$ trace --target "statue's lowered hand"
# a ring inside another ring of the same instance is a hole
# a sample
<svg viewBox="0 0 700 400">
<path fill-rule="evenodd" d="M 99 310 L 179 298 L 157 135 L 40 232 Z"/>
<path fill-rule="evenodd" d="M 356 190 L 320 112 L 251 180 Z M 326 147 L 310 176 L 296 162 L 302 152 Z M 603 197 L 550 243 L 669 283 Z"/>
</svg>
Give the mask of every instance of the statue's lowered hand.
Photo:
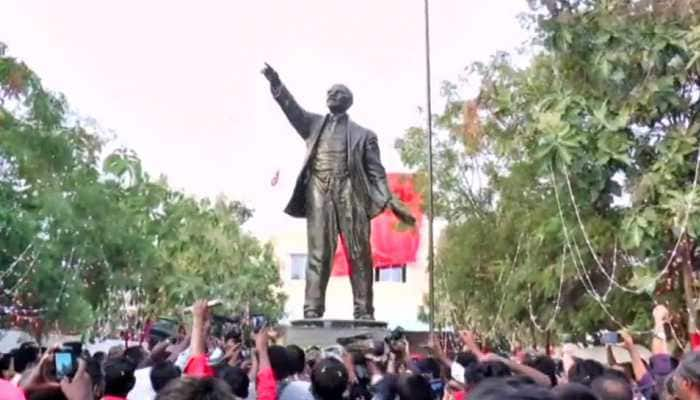
<svg viewBox="0 0 700 400">
<path fill-rule="evenodd" d="M 401 221 L 401 223 L 412 227 L 416 225 L 416 220 L 410 211 L 403 203 L 396 199 L 392 199 L 389 204 L 390 207 L 395 216 Z"/>
<path fill-rule="evenodd" d="M 271 84 L 271 85 L 275 87 L 280 85 L 280 79 L 278 74 L 269 64 L 265 63 L 265 66 L 261 72 Z"/>
</svg>

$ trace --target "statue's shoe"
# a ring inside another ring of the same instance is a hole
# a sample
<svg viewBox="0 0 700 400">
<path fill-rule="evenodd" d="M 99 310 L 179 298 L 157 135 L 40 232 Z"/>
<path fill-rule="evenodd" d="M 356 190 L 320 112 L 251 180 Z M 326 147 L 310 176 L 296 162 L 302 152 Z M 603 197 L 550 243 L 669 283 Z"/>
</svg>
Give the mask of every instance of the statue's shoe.
<svg viewBox="0 0 700 400">
<path fill-rule="evenodd" d="M 307 319 L 318 319 L 322 317 L 322 314 L 316 312 L 310 311 L 308 311 L 304 313 L 304 318 Z"/>
<path fill-rule="evenodd" d="M 374 321 L 375 319 L 373 315 L 371 314 L 365 314 L 361 315 L 355 316 L 355 320 L 361 320 L 370 321 Z"/>
</svg>

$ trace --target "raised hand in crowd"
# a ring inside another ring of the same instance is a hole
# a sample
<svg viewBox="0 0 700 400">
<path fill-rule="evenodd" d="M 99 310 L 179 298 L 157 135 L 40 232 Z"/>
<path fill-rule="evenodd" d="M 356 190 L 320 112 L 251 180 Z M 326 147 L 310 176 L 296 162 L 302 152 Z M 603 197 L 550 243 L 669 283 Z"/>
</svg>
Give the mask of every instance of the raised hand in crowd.
<svg viewBox="0 0 700 400">
<path fill-rule="evenodd" d="M 74 377 L 70 381 L 68 378 L 64 378 L 60 383 L 60 387 L 63 393 L 68 400 L 94 400 L 93 387 L 93 383 L 86 369 L 87 363 L 83 360 L 79 358 L 77 371 Z"/>
<path fill-rule="evenodd" d="M 470 351 L 478 357 L 476 358 L 481 358 L 483 355 L 483 353 L 478 345 L 476 341 L 475 336 L 471 331 L 467 330 L 463 330 L 459 332 L 459 334 L 461 339 L 466 349 L 466 350 Z"/>
<path fill-rule="evenodd" d="M 228 364 L 233 367 L 238 365 L 242 348 L 242 343 L 233 343 L 224 345 L 225 353 L 224 358 Z"/>
<path fill-rule="evenodd" d="M 665 329 L 666 324 L 669 318 L 669 310 L 663 305 L 656 305 L 653 310 L 652 313 L 654 321 L 654 336 L 652 340 L 652 345 L 651 349 L 653 354 L 670 354 Z"/>
<path fill-rule="evenodd" d="M 635 380 L 638 382 L 643 381 L 642 380 L 648 371 L 646 366 L 643 361 L 640 353 L 634 342 L 633 338 L 628 331 L 622 329 L 619 333 L 622 340 L 623 347 L 629 352 L 634 374 Z"/>
<path fill-rule="evenodd" d="M 60 387 L 59 383 L 52 379 L 50 371 L 54 362 L 54 355 L 58 347 L 53 347 L 44 352 L 36 366 L 29 371 L 20 381 L 19 385 L 25 392 L 30 393 L 38 391 L 53 390 L 57 389 Z"/>
<path fill-rule="evenodd" d="M 207 304 L 207 300 L 198 300 L 192 307 L 192 313 L 193 317 L 191 346 L 192 348 L 192 357 L 206 354 L 206 327 L 209 317 L 209 308 Z"/>
<path fill-rule="evenodd" d="M 442 348 L 440 341 L 435 335 L 431 335 L 429 340 L 428 347 L 433 357 L 434 357 L 447 367 L 451 366 L 453 362 L 445 353 Z"/>
</svg>

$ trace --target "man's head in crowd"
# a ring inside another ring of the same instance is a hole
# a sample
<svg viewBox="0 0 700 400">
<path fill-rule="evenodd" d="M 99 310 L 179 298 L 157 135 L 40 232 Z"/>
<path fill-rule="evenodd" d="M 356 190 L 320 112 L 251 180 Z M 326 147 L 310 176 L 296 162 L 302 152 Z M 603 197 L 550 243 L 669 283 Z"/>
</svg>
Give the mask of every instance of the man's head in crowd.
<svg viewBox="0 0 700 400">
<path fill-rule="evenodd" d="M 552 392 L 542 386 L 524 383 L 508 378 L 490 378 L 485 380 L 475 387 L 469 394 L 469 400 L 554 400 L 555 398 Z"/>
<path fill-rule="evenodd" d="M 156 400 L 236 400 L 227 384 L 216 378 L 193 378 L 183 377 L 173 381 L 157 394 Z"/>
<path fill-rule="evenodd" d="M 275 345 L 269 347 L 268 352 L 270 361 L 275 377 L 279 381 L 283 380 L 291 375 L 291 367 L 290 362 L 289 355 L 285 347 Z"/>
<path fill-rule="evenodd" d="M 591 389 L 600 400 L 633 400 L 633 391 L 630 383 L 625 374 L 619 371 L 610 370 L 592 381 Z"/>
<path fill-rule="evenodd" d="M 681 400 L 691 400 L 700 399 L 700 352 L 695 351 L 686 354 L 683 358 L 673 374 L 673 380 L 671 383 L 675 393 L 674 394 Z"/>
<path fill-rule="evenodd" d="M 92 357 L 92 359 L 101 365 L 105 362 L 107 357 L 106 353 L 102 351 L 97 351 Z"/>
<path fill-rule="evenodd" d="M 233 394 L 240 399 L 246 399 L 248 396 L 250 382 L 248 376 L 242 369 L 238 367 L 225 366 L 220 368 L 217 374 L 219 378 L 229 385 Z"/>
<path fill-rule="evenodd" d="M 545 355 L 540 355 L 526 360 L 525 365 L 529 366 L 548 376 L 550 379 L 552 386 L 556 386 L 557 382 L 557 366 L 555 361 L 551 358 Z"/>
<path fill-rule="evenodd" d="M 22 373 L 28 368 L 32 367 L 39 359 L 40 348 L 36 344 L 32 343 L 23 343 L 20 348 L 16 350 L 13 356 L 14 362 L 14 371 L 17 373 Z"/>
<path fill-rule="evenodd" d="M 317 346 L 312 346 L 306 349 L 305 355 L 306 363 L 309 370 L 312 370 L 316 362 L 321 359 L 321 353 L 322 353 L 319 347 Z"/>
<path fill-rule="evenodd" d="M 56 388 L 52 388 L 50 389 L 44 389 L 35 391 L 31 393 L 27 400 L 68 400 L 65 395 L 60 389 Z"/>
<path fill-rule="evenodd" d="M 397 389 L 400 400 L 433 400 L 433 393 L 431 389 L 429 381 L 423 375 L 411 374 L 404 374 L 398 379 Z"/>
<path fill-rule="evenodd" d="M 0 379 L 10 380 L 13 376 L 14 372 L 13 363 L 13 353 L 3 354 L 0 358 Z"/>
<path fill-rule="evenodd" d="M 427 378 L 430 379 L 439 378 L 441 373 L 440 363 L 433 358 L 424 358 L 415 362 L 416 369 Z"/>
<path fill-rule="evenodd" d="M 134 386 L 135 382 L 135 378 L 134 374 L 135 368 L 134 364 L 129 360 L 125 358 L 118 358 L 107 361 L 104 367 L 105 381 L 105 395 L 125 398 Z"/>
<path fill-rule="evenodd" d="M 167 384 L 181 376 L 181 370 L 174 363 L 167 361 L 162 361 L 153 365 L 153 366 L 150 372 L 150 379 L 153 390 L 157 393 L 161 391 Z"/>
<path fill-rule="evenodd" d="M 86 371 L 90 377 L 93 387 L 93 393 L 96 398 L 101 398 L 104 393 L 104 375 L 102 365 L 97 358 L 92 357 L 87 359 L 86 364 Z"/>
<path fill-rule="evenodd" d="M 467 352 L 463 352 L 457 353 L 455 361 L 461 365 L 465 368 L 469 367 L 471 365 L 475 364 L 479 361 L 478 360 L 477 356 L 473 353 L 469 351 Z"/>
<path fill-rule="evenodd" d="M 434 398 L 440 399 L 444 393 L 444 383 L 441 377 L 441 367 L 438 361 L 433 358 L 424 358 L 426 359 L 419 360 L 415 362 L 415 367 L 420 374 L 425 377 L 428 381 Z"/>
<path fill-rule="evenodd" d="M 491 378 L 501 378 L 511 376 L 511 371 L 507 365 L 499 361 L 485 361 L 483 362 L 478 362 L 469 366 L 470 367 L 465 368 L 465 384 L 469 387 L 473 387 L 485 380 Z"/>
<path fill-rule="evenodd" d="M 569 382 L 574 383 L 579 383 L 586 386 L 590 386 L 593 381 L 604 373 L 605 369 L 602 364 L 594 360 L 582 359 L 576 359 L 575 364 L 569 369 L 568 376 Z"/>
<path fill-rule="evenodd" d="M 289 359 L 290 371 L 291 375 L 296 375 L 303 374 L 305 370 L 306 364 L 306 360 L 305 353 L 299 346 L 293 345 L 288 345 L 286 348 Z"/>
<path fill-rule="evenodd" d="M 317 398 L 321 400 L 334 400 L 341 399 L 347 387 L 349 378 L 348 372 L 343 364 L 335 358 L 328 358 L 318 361 L 314 366 L 311 376 L 311 385 L 312 391 Z"/>
<path fill-rule="evenodd" d="M 137 368 L 147 357 L 144 350 L 141 346 L 132 346 L 126 349 L 125 349 L 123 357 L 130 361 Z"/>
<path fill-rule="evenodd" d="M 124 345 L 119 344 L 121 345 L 117 345 L 113 346 L 108 350 L 107 359 L 106 361 L 112 359 L 118 358 L 122 356 L 123 356 L 125 349 Z"/>
<path fill-rule="evenodd" d="M 567 384 L 559 385 L 553 388 L 553 393 L 558 400 L 599 400 L 594 392 L 587 386 L 583 385 L 579 383 L 569 383 Z"/>
</svg>

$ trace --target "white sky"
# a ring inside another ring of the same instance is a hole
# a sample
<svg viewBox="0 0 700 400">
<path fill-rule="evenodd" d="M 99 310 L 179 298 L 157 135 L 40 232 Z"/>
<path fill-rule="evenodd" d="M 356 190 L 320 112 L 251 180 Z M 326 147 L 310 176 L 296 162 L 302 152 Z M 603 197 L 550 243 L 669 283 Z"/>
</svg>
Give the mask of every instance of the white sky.
<svg viewBox="0 0 700 400">
<path fill-rule="evenodd" d="M 257 212 L 247 227 L 264 238 L 281 229 L 296 228 L 294 220 L 282 214 L 306 149 L 272 99 L 266 82 L 259 72 L 265 60 L 275 67 L 298 101 L 310 111 L 325 112 L 325 90 L 337 81 L 347 84 L 356 95 L 351 118 L 378 133 L 384 163 L 388 171 L 405 170 L 392 144 L 410 126 L 424 123 L 417 110 L 425 104 L 423 0 L 205 0 L 196 1 L 148 0 L 95 1 L 91 0 L 0 0 L 0 41 L 7 43 L 9 53 L 22 59 L 42 77 L 47 88 L 65 93 L 72 107 L 116 133 L 116 144 L 135 149 L 152 175 L 166 174 L 173 185 L 197 196 L 215 196 L 218 192 L 243 201 Z M 526 38 L 515 17 L 526 8 L 526 0 L 431 0 L 431 26 L 434 111 L 440 111 L 439 91 L 442 80 L 455 80 L 466 65 L 477 60 L 485 60 L 497 50 L 510 50 Z M 269 183 L 277 170 L 281 170 L 280 182 L 274 189 Z"/>
</svg>

